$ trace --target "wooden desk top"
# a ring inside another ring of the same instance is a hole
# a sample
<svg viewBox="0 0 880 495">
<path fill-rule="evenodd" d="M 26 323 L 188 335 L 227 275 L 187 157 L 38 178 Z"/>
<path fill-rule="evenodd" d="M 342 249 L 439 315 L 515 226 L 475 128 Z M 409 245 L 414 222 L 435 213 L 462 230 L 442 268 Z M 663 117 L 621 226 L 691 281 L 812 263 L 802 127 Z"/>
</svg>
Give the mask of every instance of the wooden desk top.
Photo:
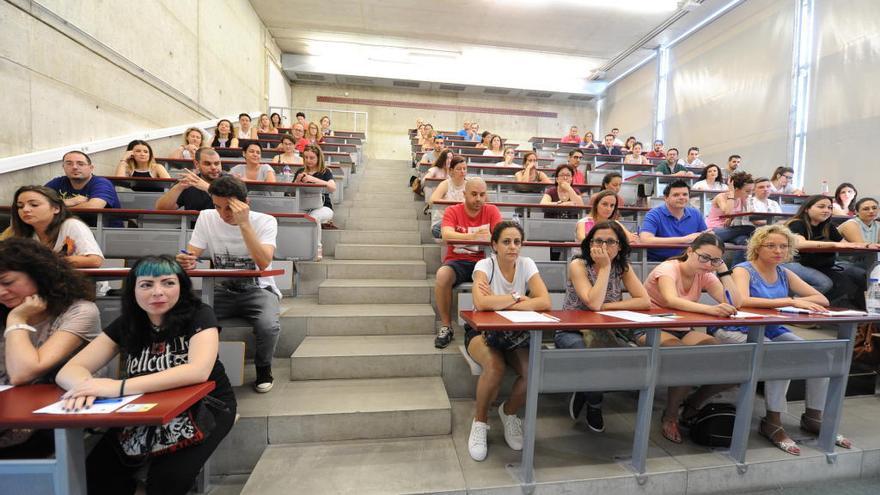
<svg viewBox="0 0 880 495">
<path fill-rule="evenodd" d="M 80 414 L 63 415 L 41 414 L 34 414 L 33 411 L 58 401 L 65 390 L 53 384 L 45 384 L 14 387 L 0 393 L 0 428 L 75 428 L 98 427 L 117 427 L 141 425 L 158 425 L 165 424 L 201 399 L 215 388 L 215 383 L 211 381 L 203 383 L 160 392 L 145 394 L 131 403 L 137 404 L 152 403 L 158 404 L 149 411 L 136 413 Z"/>
<path fill-rule="evenodd" d="M 681 318 L 668 318 L 668 322 L 634 322 L 603 315 L 596 312 L 575 310 L 541 312 L 558 318 L 560 322 L 544 323 L 514 323 L 492 311 L 460 311 L 461 317 L 477 331 L 515 331 L 538 330 L 545 331 L 568 330 L 611 330 L 625 328 L 680 328 L 714 326 L 728 326 L 732 325 L 745 326 L 772 324 L 802 324 L 809 325 L 823 323 L 856 323 L 868 321 L 880 321 L 880 316 L 875 315 L 830 317 L 831 316 L 782 313 L 774 310 L 753 308 L 741 308 L 745 311 L 765 315 L 772 318 L 720 318 L 707 315 L 663 308 L 654 308 L 648 311 L 639 311 L 640 313 L 655 314 L 673 313 Z"/>
</svg>

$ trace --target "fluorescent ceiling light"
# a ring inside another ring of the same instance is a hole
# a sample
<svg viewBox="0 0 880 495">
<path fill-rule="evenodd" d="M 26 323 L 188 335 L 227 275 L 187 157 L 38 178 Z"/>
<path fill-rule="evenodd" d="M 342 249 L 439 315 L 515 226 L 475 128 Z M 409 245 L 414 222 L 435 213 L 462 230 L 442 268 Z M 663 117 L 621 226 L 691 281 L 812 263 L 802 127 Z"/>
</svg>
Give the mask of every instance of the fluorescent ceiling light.
<svg viewBox="0 0 880 495">
<path fill-rule="evenodd" d="M 646 13 L 663 12 L 671 12 L 678 9 L 679 0 L 488 0 L 489 2 L 499 4 L 506 6 L 513 5 L 521 7 L 534 8 L 549 8 L 565 6 L 588 8 L 594 9 L 599 8 L 610 10 L 618 10 L 622 11 Z"/>
</svg>

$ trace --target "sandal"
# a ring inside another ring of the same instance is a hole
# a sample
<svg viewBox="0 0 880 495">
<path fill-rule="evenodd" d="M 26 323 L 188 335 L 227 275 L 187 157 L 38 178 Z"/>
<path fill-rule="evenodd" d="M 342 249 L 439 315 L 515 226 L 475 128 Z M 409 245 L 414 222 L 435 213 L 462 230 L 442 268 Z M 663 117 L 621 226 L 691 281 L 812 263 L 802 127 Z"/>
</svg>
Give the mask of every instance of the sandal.
<svg viewBox="0 0 880 495">
<path fill-rule="evenodd" d="M 759 434 L 764 437 L 779 449 L 791 455 L 800 456 L 800 450 L 795 441 L 789 438 L 785 432 L 784 427 L 780 425 L 778 426 L 770 423 L 766 421 L 766 418 L 762 418 L 758 430 Z M 772 437 L 776 437 L 780 432 L 785 436 L 786 440 L 776 440 Z M 765 426 L 775 429 L 768 434 L 765 429 Z"/>
<path fill-rule="evenodd" d="M 805 414 L 801 414 L 800 427 L 803 431 L 819 435 L 822 423 L 822 420 L 810 417 Z M 853 442 L 841 434 L 837 434 L 835 438 L 835 445 L 842 448 L 849 449 L 853 447 Z M 811 427 L 806 425 L 811 424 Z"/>
<path fill-rule="evenodd" d="M 661 434 L 669 441 L 680 445 L 683 441 L 681 433 L 678 426 L 678 419 L 667 419 L 664 415 L 661 419 Z"/>
</svg>

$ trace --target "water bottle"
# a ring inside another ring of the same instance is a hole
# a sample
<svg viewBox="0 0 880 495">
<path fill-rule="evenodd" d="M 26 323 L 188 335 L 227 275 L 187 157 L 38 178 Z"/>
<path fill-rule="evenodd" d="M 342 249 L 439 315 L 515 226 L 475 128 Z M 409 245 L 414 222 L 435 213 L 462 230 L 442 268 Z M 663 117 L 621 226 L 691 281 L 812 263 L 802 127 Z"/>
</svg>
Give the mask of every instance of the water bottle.
<svg viewBox="0 0 880 495">
<path fill-rule="evenodd" d="M 826 195 L 829 193 L 829 186 L 827 180 L 822 180 L 821 183 L 821 194 Z"/>
<path fill-rule="evenodd" d="M 281 178 L 281 182 L 291 182 L 291 170 L 289 166 L 285 165 L 282 169 Z"/>
<path fill-rule="evenodd" d="M 866 293 L 866 307 L 868 314 L 875 315 L 880 315 L 880 283 L 877 278 L 870 278 L 868 282 L 868 289 Z"/>
</svg>

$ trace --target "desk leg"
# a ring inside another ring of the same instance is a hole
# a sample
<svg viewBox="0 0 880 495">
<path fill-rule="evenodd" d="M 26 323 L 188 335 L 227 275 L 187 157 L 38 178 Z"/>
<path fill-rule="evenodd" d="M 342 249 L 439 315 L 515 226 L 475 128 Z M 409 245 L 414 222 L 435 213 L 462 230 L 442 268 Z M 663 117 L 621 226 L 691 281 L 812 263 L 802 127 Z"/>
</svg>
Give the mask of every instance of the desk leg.
<svg viewBox="0 0 880 495">
<path fill-rule="evenodd" d="M 214 291 L 215 281 L 213 277 L 202 277 L 202 296 L 201 298 L 203 303 L 213 308 L 214 302 Z"/>
<path fill-rule="evenodd" d="M 836 462 L 835 441 L 840 422 L 848 377 L 848 371 L 850 367 L 856 329 L 856 323 L 848 323 L 838 325 L 838 339 L 844 339 L 848 341 L 844 366 L 842 367 L 844 371 L 842 375 L 830 377 L 829 385 L 820 433 L 818 441 L 819 447 L 826 454 L 827 462 L 832 463 Z"/>
<path fill-rule="evenodd" d="M 632 468 L 636 471 L 639 484 L 645 483 L 646 461 L 651 425 L 652 410 L 657 379 L 659 373 L 660 359 L 659 351 L 660 345 L 660 329 L 648 329 L 646 336 L 646 345 L 652 349 L 649 355 L 648 374 L 645 387 L 639 391 L 636 422 L 632 452 Z"/>
<path fill-rule="evenodd" d="M 525 493 L 529 493 L 534 486 L 534 454 L 536 434 L 537 411 L 539 392 L 538 388 L 542 371 L 542 331 L 530 331 L 529 365 L 527 383 L 526 407 L 523 427 L 524 431 L 523 446 L 519 480 L 523 487 Z"/>
<path fill-rule="evenodd" d="M 85 456 L 83 438 L 83 430 L 75 428 L 67 429 L 54 429 L 56 461 L 54 476 L 55 493 L 61 495 L 86 495 Z"/>
<path fill-rule="evenodd" d="M 730 450 L 728 454 L 730 458 L 736 462 L 739 473 L 744 474 L 748 468 L 745 462 L 745 457 L 749 436 L 757 383 L 757 372 L 761 365 L 763 356 L 764 326 L 750 326 L 748 335 L 747 342 L 756 344 L 752 358 L 749 380 L 741 385 L 737 396 L 736 407 L 736 414 Z"/>
</svg>

